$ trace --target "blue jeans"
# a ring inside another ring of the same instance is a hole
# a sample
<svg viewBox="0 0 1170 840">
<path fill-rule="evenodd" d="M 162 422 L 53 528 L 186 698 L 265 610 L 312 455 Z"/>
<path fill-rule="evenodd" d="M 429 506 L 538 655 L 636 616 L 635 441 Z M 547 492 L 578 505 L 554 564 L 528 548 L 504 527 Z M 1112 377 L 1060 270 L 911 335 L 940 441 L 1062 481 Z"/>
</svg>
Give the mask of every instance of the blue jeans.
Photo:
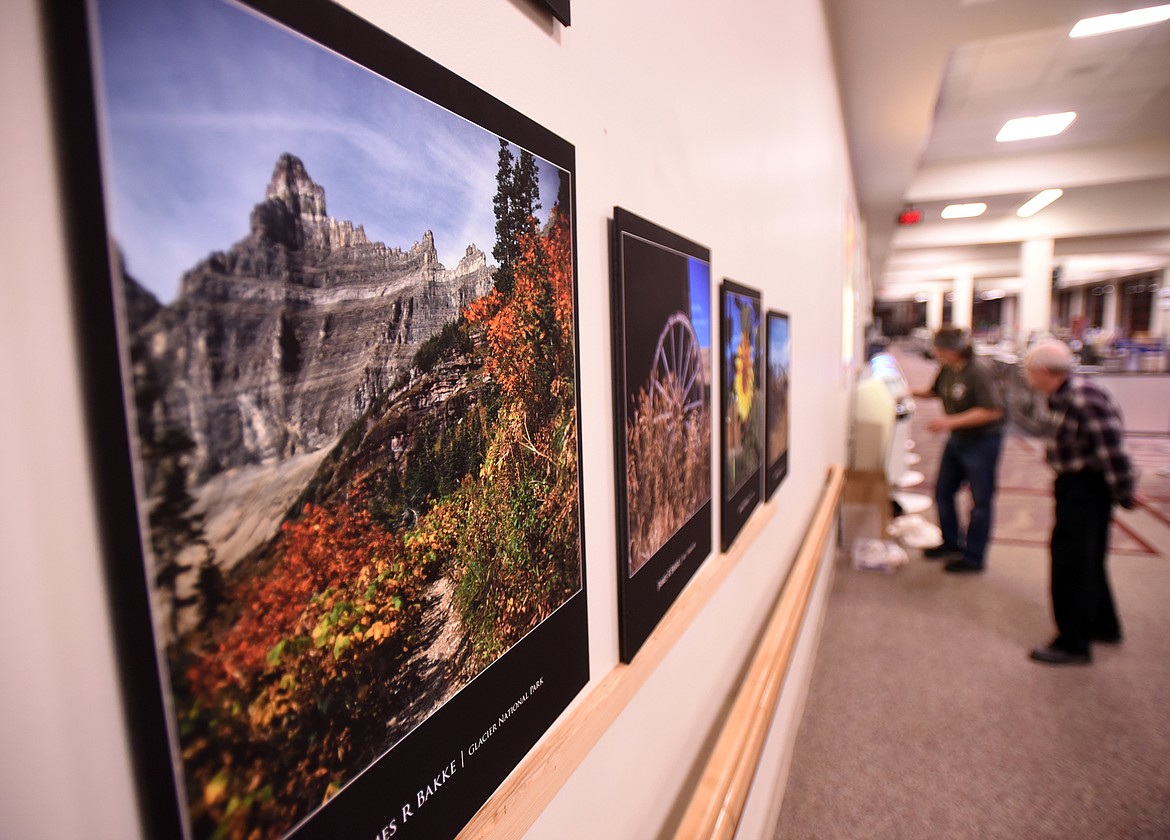
<svg viewBox="0 0 1170 840">
<path fill-rule="evenodd" d="M 992 433 L 981 437 L 964 439 L 952 434 L 948 440 L 941 459 L 936 486 L 935 496 L 943 545 L 964 551 L 964 562 L 982 567 L 992 525 L 992 507 L 996 484 L 996 473 L 1002 442 L 1002 433 Z M 969 486 L 973 502 L 973 507 L 965 534 L 961 532 L 955 502 L 956 494 L 964 482 Z"/>
</svg>

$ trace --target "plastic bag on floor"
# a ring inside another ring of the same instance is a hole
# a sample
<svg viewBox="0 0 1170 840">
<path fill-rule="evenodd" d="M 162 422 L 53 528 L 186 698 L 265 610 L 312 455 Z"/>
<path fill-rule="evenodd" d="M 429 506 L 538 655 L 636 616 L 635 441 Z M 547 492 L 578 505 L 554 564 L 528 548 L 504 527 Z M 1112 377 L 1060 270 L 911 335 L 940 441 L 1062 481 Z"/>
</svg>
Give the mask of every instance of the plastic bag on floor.
<svg viewBox="0 0 1170 840">
<path fill-rule="evenodd" d="M 869 570 L 892 572 L 908 561 L 908 556 L 903 548 L 895 542 L 869 538 L 858 538 L 853 541 L 852 552 L 852 560 L 854 568 Z"/>
<path fill-rule="evenodd" d="M 921 549 L 938 545 L 943 541 L 940 529 L 920 515 L 916 514 L 907 514 L 894 519 L 887 528 L 888 535 L 896 539 L 903 545 L 910 548 Z"/>
</svg>

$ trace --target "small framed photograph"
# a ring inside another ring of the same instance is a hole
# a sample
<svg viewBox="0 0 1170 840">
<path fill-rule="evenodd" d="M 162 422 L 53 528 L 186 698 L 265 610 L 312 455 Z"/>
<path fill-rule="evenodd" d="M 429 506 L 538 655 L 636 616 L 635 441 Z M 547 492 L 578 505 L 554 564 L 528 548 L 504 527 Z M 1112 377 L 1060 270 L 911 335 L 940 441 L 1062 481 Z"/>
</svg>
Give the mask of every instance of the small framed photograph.
<svg viewBox="0 0 1170 840">
<path fill-rule="evenodd" d="M 765 499 L 770 499 L 788 473 L 790 420 L 791 340 L 789 314 L 775 310 L 767 310 L 766 393 L 765 451 L 766 455 Z"/>
<path fill-rule="evenodd" d="M 761 296 L 759 291 L 724 278 L 720 296 L 720 340 L 722 424 L 722 455 L 721 464 L 722 486 L 721 543 L 722 551 L 727 551 L 753 511 L 761 502 L 764 455 L 763 432 L 762 349 L 764 339 Z"/>
</svg>

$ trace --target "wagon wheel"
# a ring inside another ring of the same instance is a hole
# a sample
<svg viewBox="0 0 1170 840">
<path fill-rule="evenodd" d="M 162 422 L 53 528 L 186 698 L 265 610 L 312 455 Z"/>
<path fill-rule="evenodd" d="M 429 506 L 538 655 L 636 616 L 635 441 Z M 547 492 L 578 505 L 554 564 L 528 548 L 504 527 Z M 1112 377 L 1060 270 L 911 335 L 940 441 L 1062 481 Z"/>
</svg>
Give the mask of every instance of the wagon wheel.
<svg viewBox="0 0 1170 840">
<path fill-rule="evenodd" d="M 668 319 L 658 339 L 650 378 L 651 394 L 651 415 L 657 421 L 670 415 L 673 406 L 680 406 L 684 414 L 701 407 L 704 399 L 702 357 L 698 340 L 691 322 L 683 312 L 677 310 Z"/>
</svg>

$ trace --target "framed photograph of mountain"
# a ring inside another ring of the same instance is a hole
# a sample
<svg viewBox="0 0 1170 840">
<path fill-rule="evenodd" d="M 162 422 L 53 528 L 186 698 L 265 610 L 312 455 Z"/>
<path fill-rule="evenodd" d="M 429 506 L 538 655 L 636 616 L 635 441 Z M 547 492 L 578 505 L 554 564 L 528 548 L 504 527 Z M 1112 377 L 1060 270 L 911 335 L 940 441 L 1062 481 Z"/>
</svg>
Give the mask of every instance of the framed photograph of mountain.
<svg viewBox="0 0 1170 840">
<path fill-rule="evenodd" d="M 77 299 L 111 591 L 147 836 L 198 838 L 439 838 L 455 836 L 589 680 L 580 471 L 573 145 L 338 6 L 322 0 L 94 0 L 85 4 L 50 4 Z"/>
<path fill-rule="evenodd" d="M 620 208 L 615 208 L 612 230 L 612 280 L 617 498 L 619 531 L 618 571 L 621 657 L 626 663 L 631 659 L 711 550 L 711 384 L 710 250 Z"/>
<path fill-rule="evenodd" d="M 764 451 L 763 443 L 762 352 L 762 308 L 760 292 L 724 278 L 720 293 L 722 418 L 721 501 L 721 549 L 727 551 L 752 512 L 761 500 Z"/>
<path fill-rule="evenodd" d="M 765 482 L 765 499 L 770 499 L 788 472 L 790 413 L 789 405 L 791 358 L 790 318 L 788 314 L 775 310 L 768 310 L 766 314 L 766 386 L 765 461 L 766 465 Z"/>
</svg>

